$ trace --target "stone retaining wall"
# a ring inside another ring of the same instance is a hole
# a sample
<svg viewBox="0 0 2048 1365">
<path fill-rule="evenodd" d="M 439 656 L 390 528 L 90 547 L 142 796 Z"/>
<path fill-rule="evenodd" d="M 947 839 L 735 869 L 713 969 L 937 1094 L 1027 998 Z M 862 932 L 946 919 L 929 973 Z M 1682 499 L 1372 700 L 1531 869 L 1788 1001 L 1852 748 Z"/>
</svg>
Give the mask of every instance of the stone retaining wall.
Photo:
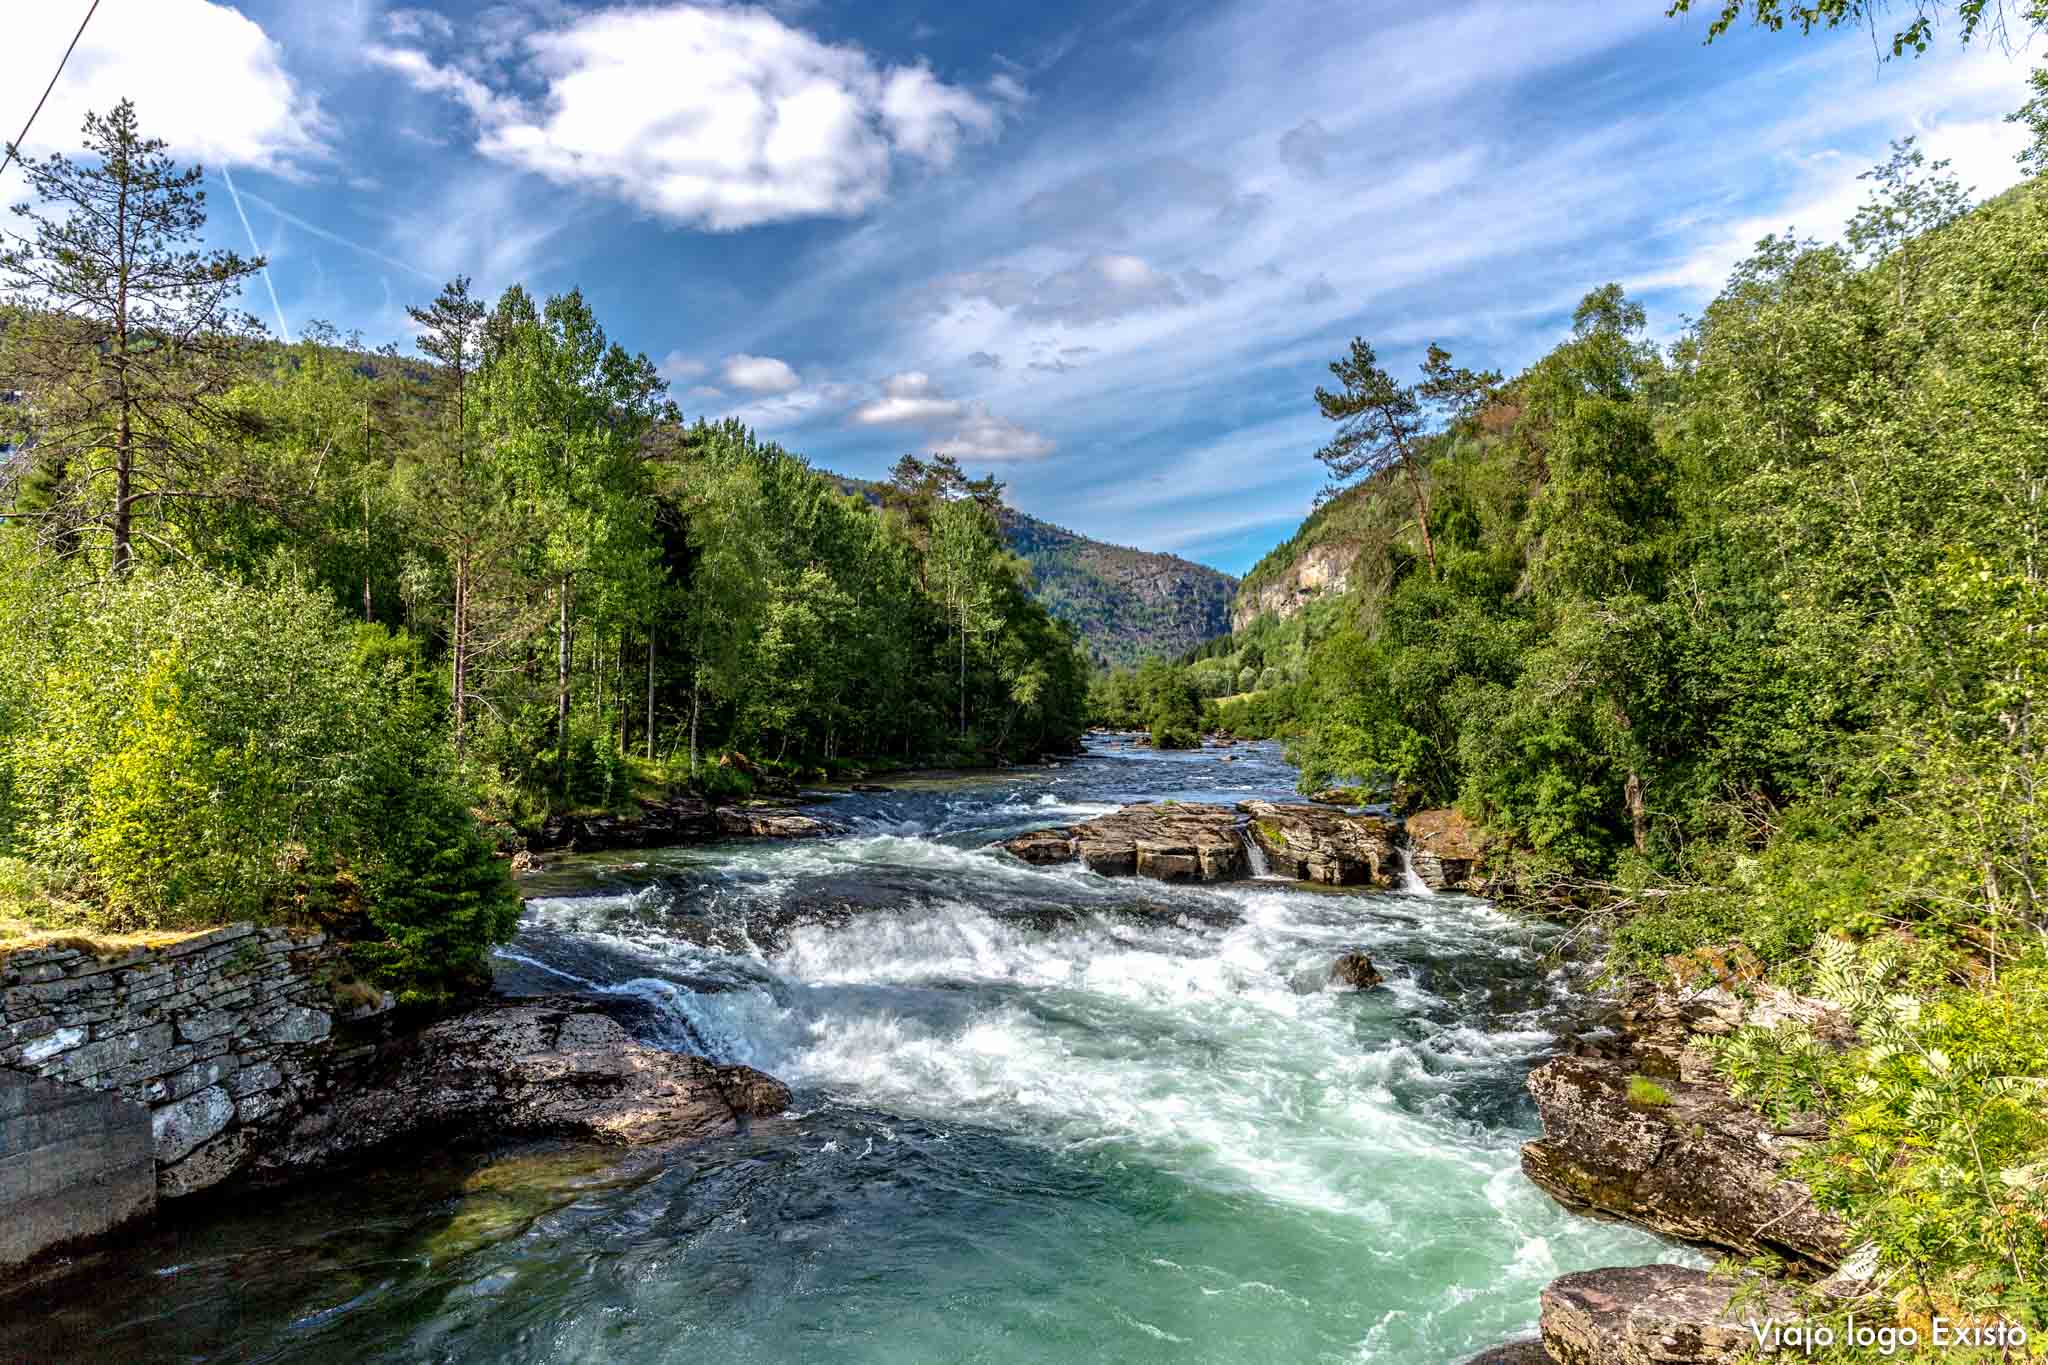
<svg viewBox="0 0 2048 1365">
<path fill-rule="evenodd" d="M 321 936 L 243 924 L 109 959 L 61 943 L 0 957 L 0 1068 L 113 1096 L 147 1107 L 157 1192 L 164 1198 L 178 1198 L 219 1183 L 247 1167 L 272 1134 L 331 1092 L 353 1063 L 373 1051 L 369 1041 L 343 1041 L 336 1036 L 337 1013 L 358 1017 L 390 1008 L 389 996 L 346 1012 L 335 997 L 341 950 Z M 0 1185 L 0 1223 L 13 1215 Z"/>
<path fill-rule="evenodd" d="M 103 1233 L 153 1209 L 157 1195 L 149 1110 L 111 1094 L 39 1080 L 21 1073 L 0 1071 L 0 1268 L 22 1262 L 52 1246 Z"/>
</svg>

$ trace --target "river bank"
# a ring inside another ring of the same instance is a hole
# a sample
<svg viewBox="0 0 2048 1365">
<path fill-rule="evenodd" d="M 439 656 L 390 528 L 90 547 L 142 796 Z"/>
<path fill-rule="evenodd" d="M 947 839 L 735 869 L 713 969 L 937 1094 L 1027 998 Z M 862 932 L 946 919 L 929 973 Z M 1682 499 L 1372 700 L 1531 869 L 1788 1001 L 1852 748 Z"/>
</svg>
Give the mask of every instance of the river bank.
<svg viewBox="0 0 2048 1365">
<path fill-rule="evenodd" d="M 1177 885 L 1017 862 L 992 846 L 1029 830 L 1084 822 L 1132 803 L 1289 800 L 1295 776 L 1268 744 L 1219 751 L 1099 750 L 1070 765 L 848 793 L 795 809 L 846 828 L 830 839 L 722 842 L 571 857 L 526 880 L 528 911 L 496 968 L 501 991 L 598 1000 L 639 1042 L 756 1067 L 791 1086 L 784 1116 L 646 1163 L 578 1146 L 520 1144 L 438 1157 L 411 1183 L 377 1166 L 246 1205 L 217 1206 L 162 1225 L 97 1271 L 91 1288 L 52 1289 L 0 1323 L 0 1356 L 63 1342 L 126 1360 L 232 1355 L 667 1360 L 682 1348 L 751 1360 L 1041 1358 L 1453 1361 L 1534 1327 L 1539 1292 L 1559 1275 L 1593 1266 L 1700 1259 L 1644 1233 L 1566 1212 L 1520 1175 L 1520 1146 L 1540 1130 L 1524 1077 L 1584 1021 L 1585 970 L 1549 956 L 1558 934 L 1463 896 L 1264 880 Z M 1331 965 L 1352 950 L 1368 953 L 1386 979 L 1376 990 L 1332 989 Z"/>
</svg>

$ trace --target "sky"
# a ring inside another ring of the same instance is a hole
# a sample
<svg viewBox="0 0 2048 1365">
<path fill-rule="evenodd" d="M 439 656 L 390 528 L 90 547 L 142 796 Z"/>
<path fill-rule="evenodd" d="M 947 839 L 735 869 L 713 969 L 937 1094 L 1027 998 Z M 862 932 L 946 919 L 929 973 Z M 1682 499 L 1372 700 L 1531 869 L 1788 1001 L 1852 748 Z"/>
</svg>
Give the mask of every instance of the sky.
<svg viewBox="0 0 2048 1365">
<path fill-rule="evenodd" d="M 1867 31 L 1808 37 L 1740 31 L 1706 46 L 1703 16 L 1664 17 L 1665 0 L 1395 4 L 1260 0 L 999 3 L 789 0 L 763 7 L 692 3 L 103 0 L 25 146 L 32 155 L 75 148 L 84 112 L 134 98 L 143 127 L 206 168 L 212 240 L 270 261 L 245 303 L 287 337 L 314 319 L 412 347 L 406 311 L 460 273 L 489 297 L 516 281 L 540 295 L 580 288 L 613 338 L 656 360 L 687 416 L 736 416 L 825 469 L 878 477 L 903 453 L 945 452 L 1007 481 L 1014 506 L 1085 534 L 1242 572 L 1296 527 L 1325 481 L 1313 453 L 1328 436 L 1311 394 L 1353 336 L 1365 336 L 1400 375 L 1436 340 L 1462 363 L 1514 373 L 1556 344 L 1583 292 L 1614 279 L 1647 305 L 1658 337 L 1675 338 L 1759 237 L 1788 229 L 1832 239 L 1863 196 L 1857 176 L 1908 135 L 1984 197 L 2014 182 L 2028 54 L 1985 45 L 1881 63 Z M 0 23 L 0 137 L 20 128 L 89 0 L 16 0 Z M 0 177 L 0 200 L 24 197 L 17 168 Z"/>
</svg>

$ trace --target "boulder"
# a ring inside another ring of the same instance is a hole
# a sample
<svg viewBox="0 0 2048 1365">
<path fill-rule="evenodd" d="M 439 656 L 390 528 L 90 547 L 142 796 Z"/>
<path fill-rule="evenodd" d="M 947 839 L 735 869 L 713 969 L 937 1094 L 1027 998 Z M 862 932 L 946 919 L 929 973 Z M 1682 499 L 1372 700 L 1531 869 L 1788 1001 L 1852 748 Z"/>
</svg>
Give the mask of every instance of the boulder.
<svg viewBox="0 0 2048 1365">
<path fill-rule="evenodd" d="M 510 862 L 510 870 L 515 877 L 531 875 L 546 870 L 546 862 L 541 856 L 529 850 L 520 850 L 512 855 Z"/>
<path fill-rule="evenodd" d="M 716 814 L 717 827 L 727 836 L 789 839 L 812 838 L 839 832 L 839 827 L 818 818 L 781 811 L 743 808 L 727 806 L 718 808 Z"/>
<path fill-rule="evenodd" d="M 1331 885 L 1364 885 L 1388 888 L 1398 884 L 1400 860 L 1392 829 L 1378 817 L 1348 813 L 1312 803 L 1279 803 L 1257 800 L 1240 803 L 1238 809 L 1251 817 L 1249 833 L 1256 840 L 1275 874 Z"/>
<path fill-rule="evenodd" d="M 1003 846 L 1008 852 L 1026 862 L 1038 865 L 1058 864 L 1072 861 L 1078 856 L 1072 828 L 1059 828 L 1030 832 L 1007 841 Z"/>
<path fill-rule="evenodd" d="M 1786 1176 L 1785 1165 L 1820 1129 L 1803 1123 L 1781 1128 L 1713 1083 L 1661 1078 L 1650 1102 L 1630 1090 L 1644 1063 L 1641 1054 L 1554 1058 L 1531 1073 L 1527 1085 L 1542 1115 L 1544 1136 L 1523 1145 L 1521 1165 L 1529 1179 L 1568 1207 L 1611 1214 L 1679 1239 L 1722 1247 L 1747 1255 L 1774 1254 L 1810 1272 L 1824 1272 L 1841 1263 L 1848 1228 L 1837 1216 L 1818 1207 L 1806 1187 Z"/>
<path fill-rule="evenodd" d="M 1030 832 L 1007 841 L 1002 846 L 1015 856 L 1040 865 L 1078 860 L 1100 875 L 1139 875 L 1165 881 L 1225 881 L 1245 875 L 1245 861 L 1237 830 L 1241 817 L 1230 807 L 1197 803 L 1148 803 L 1131 806 L 1071 827 Z"/>
<path fill-rule="evenodd" d="M 553 1136 L 633 1146 L 704 1138 L 735 1132 L 751 1116 L 779 1114 L 791 1102 L 787 1087 L 756 1070 L 641 1045 L 595 1004 L 572 997 L 542 997 L 492 1005 L 443 1021 L 388 1047 L 355 1083 L 301 1113 L 256 1157 L 254 1173 L 274 1177 L 345 1161 L 403 1141 Z"/>
<path fill-rule="evenodd" d="M 1404 826 L 1411 863 L 1418 877 L 1433 890 L 1467 889 L 1470 885 L 1481 854 L 1483 837 L 1480 831 L 1455 809 L 1423 810 L 1407 817 Z"/>
<path fill-rule="evenodd" d="M 1336 959 L 1331 972 L 1331 984 L 1355 990 L 1368 990 L 1383 984 L 1384 977 L 1375 967 L 1369 956 L 1363 952 L 1353 950 Z"/>
<path fill-rule="evenodd" d="M 1370 803 L 1371 795 L 1360 788 L 1352 787 L 1334 787 L 1319 790 L 1309 797 L 1313 803 L 1347 807 L 1364 805 Z"/>
<path fill-rule="evenodd" d="M 1797 1320 L 1797 1308 L 1789 1297 L 1762 1282 L 1710 1277 L 1705 1271 L 1670 1264 L 1593 1270 L 1564 1275 L 1541 1292 L 1541 1342 L 1556 1365 L 1677 1365 L 1744 1360 L 1769 1346 L 1769 1318 L 1787 1325 Z M 1761 1349 L 1755 1323 L 1767 1334 Z"/>
</svg>

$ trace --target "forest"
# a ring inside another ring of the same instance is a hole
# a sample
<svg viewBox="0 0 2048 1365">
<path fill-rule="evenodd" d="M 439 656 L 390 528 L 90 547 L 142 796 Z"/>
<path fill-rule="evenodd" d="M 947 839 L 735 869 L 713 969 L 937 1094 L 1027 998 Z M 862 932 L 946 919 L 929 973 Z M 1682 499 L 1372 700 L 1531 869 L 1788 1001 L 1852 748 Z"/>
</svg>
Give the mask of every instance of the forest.
<svg viewBox="0 0 2048 1365">
<path fill-rule="evenodd" d="M 1817 1194 L 1939 1304 L 1999 1311 L 2039 1326 L 2048 1297 L 2048 759 L 2041 717 L 2048 656 L 2048 186 L 2040 177 L 1978 205 L 1941 164 L 1906 142 L 1864 177 L 1869 197 L 1838 242 L 1772 235 L 1737 267 L 1716 300 L 1667 347 L 1651 342 L 1645 311 L 1615 284 L 1588 292 L 1556 347 L 1514 378 L 1459 370 L 1435 347 L 1416 382 L 1403 383 L 1357 340 L 1315 397 L 1335 436 L 1320 454 L 1339 491 L 1249 584 L 1333 538 L 1358 551 L 1345 592 L 1145 669 L 1096 679 L 1097 715 L 1147 725 L 1202 708 L 1196 724 L 1285 739 L 1307 789 L 1361 779 L 1408 807 L 1455 804 L 1488 831 L 1492 894 L 1574 919 L 1606 943 L 1611 980 L 1662 976 L 1687 951 L 1741 942 L 1775 981 L 1837 1002 L 1854 1017 L 1860 1044 L 1845 1049 L 1796 1024 L 1742 1029 L 1716 1055 L 1734 1089 L 1784 1116 L 1819 1115 L 1828 1135 L 1799 1166 Z"/>
<path fill-rule="evenodd" d="M 24 161 L 36 208 L 0 251 L 5 521 L 0 521 L 0 928 L 156 929 L 251 918 L 331 924 L 358 941 L 367 967 L 421 1000 L 478 978 L 488 946 L 509 936 L 518 908 L 502 856 L 552 811 L 618 808 L 675 789 L 743 799 L 757 780 L 825 780 L 879 765 L 996 763 L 1071 748 L 1082 726 L 1087 669 L 1073 633 L 1030 597 L 1027 567 L 1002 544 L 999 483 L 967 477 L 951 459 L 905 457 L 879 509 L 735 422 L 684 421 L 650 362 L 614 343 L 578 292 L 538 299 L 516 284 L 487 302 L 461 278 L 413 309 L 418 355 L 314 325 L 287 345 L 238 308 L 239 292 L 262 263 L 199 245 L 207 216 L 199 167 L 180 165 L 127 102 L 86 122 L 87 158 Z"/>
</svg>

